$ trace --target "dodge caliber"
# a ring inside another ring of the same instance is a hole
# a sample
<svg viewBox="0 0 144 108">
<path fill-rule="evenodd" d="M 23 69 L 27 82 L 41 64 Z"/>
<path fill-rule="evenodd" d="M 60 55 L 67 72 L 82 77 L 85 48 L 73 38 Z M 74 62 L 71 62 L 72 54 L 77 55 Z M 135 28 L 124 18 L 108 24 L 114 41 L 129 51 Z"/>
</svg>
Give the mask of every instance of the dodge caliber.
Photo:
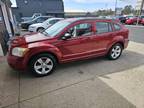
<svg viewBox="0 0 144 108">
<path fill-rule="evenodd" d="M 129 32 L 127 28 L 123 25 L 118 22 L 118 21 L 110 19 L 86 18 L 69 18 L 71 19 L 66 19 L 58 22 L 52 26 L 41 33 L 34 33 L 26 34 L 26 35 L 14 38 L 11 42 L 7 59 L 10 66 L 15 69 L 22 70 L 28 70 L 37 76 L 45 76 L 51 74 L 55 68 L 59 63 L 66 63 L 72 61 L 81 60 L 95 57 L 104 56 L 105 56 L 112 60 L 116 60 L 117 59 L 121 56 L 122 52 L 128 45 L 129 38 L 128 37 Z"/>
</svg>

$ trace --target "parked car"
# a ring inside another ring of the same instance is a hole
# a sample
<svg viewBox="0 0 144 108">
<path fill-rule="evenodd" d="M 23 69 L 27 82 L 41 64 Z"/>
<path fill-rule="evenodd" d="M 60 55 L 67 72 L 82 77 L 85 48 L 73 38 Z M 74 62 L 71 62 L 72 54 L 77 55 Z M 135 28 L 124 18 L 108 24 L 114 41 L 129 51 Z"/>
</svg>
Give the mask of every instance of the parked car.
<svg viewBox="0 0 144 108">
<path fill-rule="evenodd" d="M 137 20 L 140 25 L 142 18 L 143 17 L 134 16 L 130 16 L 128 17 L 127 18 L 127 19 L 125 23 L 129 25 L 134 25 L 132 24 L 136 25 L 137 24 Z"/>
<path fill-rule="evenodd" d="M 21 28 L 24 29 L 28 29 L 28 28 L 31 24 L 40 23 L 41 23 L 50 18 L 52 17 L 50 16 L 40 16 L 33 19 L 34 20 L 26 21 L 21 23 Z"/>
<path fill-rule="evenodd" d="M 144 25 L 144 18 L 141 19 L 141 24 Z"/>
<path fill-rule="evenodd" d="M 117 17 L 113 16 L 109 16 L 105 18 L 108 19 L 112 19 L 118 22 L 120 22 L 120 21 Z"/>
<path fill-rule="evenodd" d="M 52 25 L 59 21 L 63 19 L 64 18 L 49 18 L 49 19 L 45 21 L 42 23 L 38 23 L 30 25 L 28 30 L 31 32 L 42 32 L 43 31 Z"/>
<path fill-rule="evenodd" d="M 22 19 L 21 17 L 22 21 L 28 21 L 32 20 L 37 17 L 42 16 L 42 14 L 40 13 L 35 13 L 31 16 L 33 17 L 22 17 Z"/>
<path fill-rule="evenodd" d="M 144 25 L 144 16 L 142 16 L 144 15 L 140 16 L 140 24 Z"/>
<path fill-rule="evenodd" d="M 11 45 L 8 55 L 8 63 L 12 68 L 17 69 L 24 69 L 24 70 L 28 69 L 37 76 L 43 76 L 48 75 L 53 72 L 58 63 L 64 63 L 77 60 L 81 60 L 89 58 L 97 57 L 102 56 L 107 56 L 109 59 L 114 60 L 118 59 L 121 55 L 123 50 L 124 49 L 128 46 L 129 38 L 128 39 L 129 30 L 123 25 L 117 22 L 117 21 L 105 19 L 91 18 L 73 18 L 69 19 L 66 19 L 58 22 L 41 33 L 36 33 L 28 34 L 23 36 L 17 37 L 11 41 Z"/>
<path fill-rule="evenodd" d="M 136 17 L 132 16 L 126 16 L 126 19 L 125 24 L 131 25 L 135 23 L 136 19 Z"/>
<path fill-rule="evenodd" d="M 119 16 L 118 18 L 120 22 L 124 24 L 125 23 L 127 18 L 124 16 Z"/>
</svg>

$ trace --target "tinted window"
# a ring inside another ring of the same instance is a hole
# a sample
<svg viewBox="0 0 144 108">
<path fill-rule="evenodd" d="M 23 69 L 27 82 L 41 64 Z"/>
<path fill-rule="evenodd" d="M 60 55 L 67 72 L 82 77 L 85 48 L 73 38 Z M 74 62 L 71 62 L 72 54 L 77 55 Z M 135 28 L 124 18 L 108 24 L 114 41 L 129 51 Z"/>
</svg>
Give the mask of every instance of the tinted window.
<svg viewBox="0 0 144 108">
<path fill-rule="evenodd" d="M 97 22 L 96 25 L 97 34 L 105 33 L 113 31 L 112 30 L 112 28 L 110 23 L 104 22 Z"/>
<path fill-rule="evenodd" d="M 117 31 L 121 29 L 121 28 L 118 24 L 114 24 L 114 29 Z"/>
</svg>

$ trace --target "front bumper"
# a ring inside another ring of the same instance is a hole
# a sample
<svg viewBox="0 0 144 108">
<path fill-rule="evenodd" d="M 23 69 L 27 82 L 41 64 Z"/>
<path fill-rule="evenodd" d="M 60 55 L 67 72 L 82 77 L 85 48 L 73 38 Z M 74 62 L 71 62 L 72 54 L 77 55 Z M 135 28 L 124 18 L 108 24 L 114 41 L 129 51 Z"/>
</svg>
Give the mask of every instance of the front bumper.
<svg viewBox="0 0 144 108">
<path fill-rule="evenodd" d="M 21 24 L 21 28 L 24 29 L 28 29 L 28 28 L 30 24 Z"/>
<path fill-rule="evenodd" d="M 26 70 L 26 66 L 24 62 L 24 58 L 16 57 L 17 56 L 8 55 L 7 57 L 7 61 L 11 68 L 12 67 L 13 69 L 20 70 Z"/>
<path fill-rule="evenodd" d="M 30 32 L 36 32 L 36 28 L 29 27 L 28 30 Z"/>
</svg>

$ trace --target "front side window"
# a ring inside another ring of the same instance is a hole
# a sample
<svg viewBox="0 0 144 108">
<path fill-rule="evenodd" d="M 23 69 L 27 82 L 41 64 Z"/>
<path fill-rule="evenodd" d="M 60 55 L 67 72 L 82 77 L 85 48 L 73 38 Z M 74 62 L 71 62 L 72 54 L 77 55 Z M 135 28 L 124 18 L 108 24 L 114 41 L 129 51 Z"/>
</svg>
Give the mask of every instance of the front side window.
<svg viewBox="0 0 144 108">
<path fill-rule="evenodd" d="M 82 24 L 75 25 L 75 26 L 70 28 L 69 30 L 68 28 L 67 34 L 68 32 L 71 36 L 72 37 L 77 37 L 84 36 L 88 36 L 92 34 L 92 24 L 86 23 L 82 23 Z"/>
<path fill-rule="evenodd" d="M 97 34 L 105 33 L 113 31 L 112 30 L 112 28 L 110 23 L 106 22 L 97 22 L 96 25 L 96 30 Z"/>
</svg>

